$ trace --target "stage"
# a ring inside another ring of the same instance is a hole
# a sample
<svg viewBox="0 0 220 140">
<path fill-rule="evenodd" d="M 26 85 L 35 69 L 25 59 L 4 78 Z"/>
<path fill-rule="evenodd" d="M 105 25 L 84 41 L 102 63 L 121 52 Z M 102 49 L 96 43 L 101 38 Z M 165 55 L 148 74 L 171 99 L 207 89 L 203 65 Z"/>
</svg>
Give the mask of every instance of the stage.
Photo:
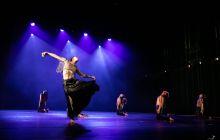
<svg viewBox="0 0 220 140">
<path fill-rule="evenodd" d="M 168 140 L 173 139 L 180 140 L 180 139 L 184 140 L 193 139 L 198 140 L 219 139 L 220 127 L 220 118 L 216 117 L 202 119 L 198 119 L 191 115 L 174 115 L 175 122 L 171 123 L 160 121 L 155 120 L 155 115 L 152 113 L 145 113 L 129 112 L 127 117 L 121 116 L 117 116 L 115 112 L 104 112 L 84 111 L 83 113 L 89 116 L 85 118 L 80 118 L 76 120 L 76 124 L 72 126 L 69 125 L 69 120 L 66 116 L 66 111 L 57 111 L 51 110 L 47 113 L 40 113 L 35 110 L 0 110 L 0 136 L 2 140 L 6 140 L 11 139 L 15 140 L 19 139 L 23 140 L 42 139 L 53 140 L 74 139 L 87 140 L 85 139 L 104 140 L 142 140 L 140 139 L 149 140 Z"/>
</svg>

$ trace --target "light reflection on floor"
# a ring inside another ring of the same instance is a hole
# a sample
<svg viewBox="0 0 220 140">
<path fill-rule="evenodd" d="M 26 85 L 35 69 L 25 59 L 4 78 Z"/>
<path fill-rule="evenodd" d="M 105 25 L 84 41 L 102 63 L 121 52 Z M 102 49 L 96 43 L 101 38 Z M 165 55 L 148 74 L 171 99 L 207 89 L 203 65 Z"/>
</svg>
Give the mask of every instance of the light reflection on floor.
<svg viewBox="0 0 220 140">
<path fill-rule="evenodd" d="M 214 135 L 217 140 L 219 137 L 220 123 L 220 119 L 218 118 L 210 120 L 208 119 L 197 119 L 192 115 L 174 116 L 176 122 L 171 123 L 160 121 L 156 121 L 154 113 L 129 113 L 129 115 L 125 117 L 123 116 L 117 116 L 115 112 L 104 112 L 84 111 L 83 113 L 89 116 L 84 118 L 79 118 L 74 122 L 77 123 L 73 126 L 69 126 L 69 120 L 66 115 L 66 111 L 50 111 L 47 113 L 40 113 L 34 110 L 0 110 L 0 133 L 1 139 L 70 139 L 91 139 L 100 140 L 98 139 L 111 140 L 117 139 L 124 140 L 136 139 L 138 140 L 142 139 L 146 140 L 146 138 L 149 140 L 151 139 L 156 140 L 185 139 L 206 139 L 210 138 Z"/>
</svg>

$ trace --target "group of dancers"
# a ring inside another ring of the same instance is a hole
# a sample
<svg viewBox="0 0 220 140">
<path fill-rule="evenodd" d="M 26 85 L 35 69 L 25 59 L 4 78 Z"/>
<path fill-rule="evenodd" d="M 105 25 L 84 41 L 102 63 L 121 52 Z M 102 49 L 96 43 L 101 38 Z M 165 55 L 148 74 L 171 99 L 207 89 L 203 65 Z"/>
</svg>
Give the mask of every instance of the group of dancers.
<svg viewBox="0 0 220 140">
<path fill-rule="evenodd" d="M 79 58 L 75 56 L 71 57 L 70 61 L 66 58 L 59 56 L 56 54 L 49 52 L 43 52 L 41 53 L 42 57 L 49 56 L 54 58 L 61 62 L 63 66 L 61 70 L 63 77 L 63 82 L 64 94 L 66 99 L 67 111 L 67 115 L 70 119 L 70 125 L 74 124 L 74 120 L 79 117 L 86 117 L 87 115 L 81 113 L 84 108 L 88 105 L 92 97 L 92 95 L 100 89 L 99 85 L 96 82 L 96 77 L 82 73 L 76 65 L 79 60 Z M 169 92 L 164 90 L 157 98 L 156 101 L 156 119 L 159 120 L 166 120 L 170 122 L 173 122 L 174 120 L 171 116 L 166 114 L 166 101 L 169 96 Z M 124 109 L 127 102 L 127 99 L 123 93 L 120 93 L 116 101 L 116 114 L 122 116 L 127 116 L 128 114 Z M 40 96 L 39 106 L 38 108 L 38 112 L 48 112 L 48 109 L 46 107 L 47 93 L 46 89 Z M 203 115 L 204 111 L 203 95 L 201 93 L 197 102 L 197 114 L 201 116 Z M 92 80 L 88 81 L 78 80 L 75 75 L 77 74 L 83 78 L 89 78 Z"/>
<path fill-rule="evenodd" d="M 165 90 L 163 91 L 162 91 L 161 95 L 158 96 L 156 102 L 156 116 L 157 120 L 166 120 L 170 122 L 173 122 L 174 120 L 171 116 L 171 115 L 167 113 L 166 106 L 166 100 L 167 100 L 169 96 L 169 92 Z M 204 116 L 204 94 L 200 93 L 196 102 L 196 109 L 195 113 L 196 117 L 201 118 L 205 117 Z"/>
</svg>

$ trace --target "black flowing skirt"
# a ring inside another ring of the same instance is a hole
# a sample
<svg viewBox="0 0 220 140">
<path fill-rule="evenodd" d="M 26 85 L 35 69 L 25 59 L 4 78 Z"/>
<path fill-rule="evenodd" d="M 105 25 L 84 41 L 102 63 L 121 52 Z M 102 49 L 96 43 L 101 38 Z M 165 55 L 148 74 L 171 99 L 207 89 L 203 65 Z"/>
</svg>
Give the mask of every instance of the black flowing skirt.
<svg viewBox="0 0 220 140">
<path fill-rule="evenodd" d="M 72 119 L 76 118 L 80 113 L 89 103 L 91 99 L 93 94 L 95 94 L 95 92 L 99 91 L 99 87 L 96 82 L 97 81 L 83 81 L 76 79 L 67 79 L 69 80 L 64 80 L 64 90 L 66 98 L 67 104 L 67 115 Z"/>
</svg>

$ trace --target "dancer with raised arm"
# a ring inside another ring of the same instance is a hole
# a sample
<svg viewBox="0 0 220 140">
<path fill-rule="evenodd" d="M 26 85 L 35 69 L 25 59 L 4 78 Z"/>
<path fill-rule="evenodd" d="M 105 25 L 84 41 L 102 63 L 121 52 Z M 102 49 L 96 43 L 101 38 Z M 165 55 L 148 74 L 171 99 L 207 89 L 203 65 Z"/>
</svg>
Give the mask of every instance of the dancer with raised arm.
<svg viewBox="0 0 220 140">
<path fill-rule="evenodd" d="M 71 57 L 71 59 L 69 60 L 56 54 L 49 52 L 42 52 L 42 57 L 49 56 L 50 56 L 58 60 L 63 63 L 62 73 L 63 77 L 63 83 L 64 91 L 66 99 L 67 107 L 67 114 L 70 119 L 70 123 L 71 125 L 74 124 L 74 119 L 77 118 L 80 113 L 89 103 L 93 94 L 97 91 L 99 90 L 99 86 L 96 84 L 96 80 L 95 76 L 92 76 L 82 73 L 76 65 L 76 64 L 79 60 L 79 58 L 75 56 Z M 88 78 L 93 79 L 90 81 L 84 81 L 76 79 L 76 74 L 83 78 Z"/>
</svg>

